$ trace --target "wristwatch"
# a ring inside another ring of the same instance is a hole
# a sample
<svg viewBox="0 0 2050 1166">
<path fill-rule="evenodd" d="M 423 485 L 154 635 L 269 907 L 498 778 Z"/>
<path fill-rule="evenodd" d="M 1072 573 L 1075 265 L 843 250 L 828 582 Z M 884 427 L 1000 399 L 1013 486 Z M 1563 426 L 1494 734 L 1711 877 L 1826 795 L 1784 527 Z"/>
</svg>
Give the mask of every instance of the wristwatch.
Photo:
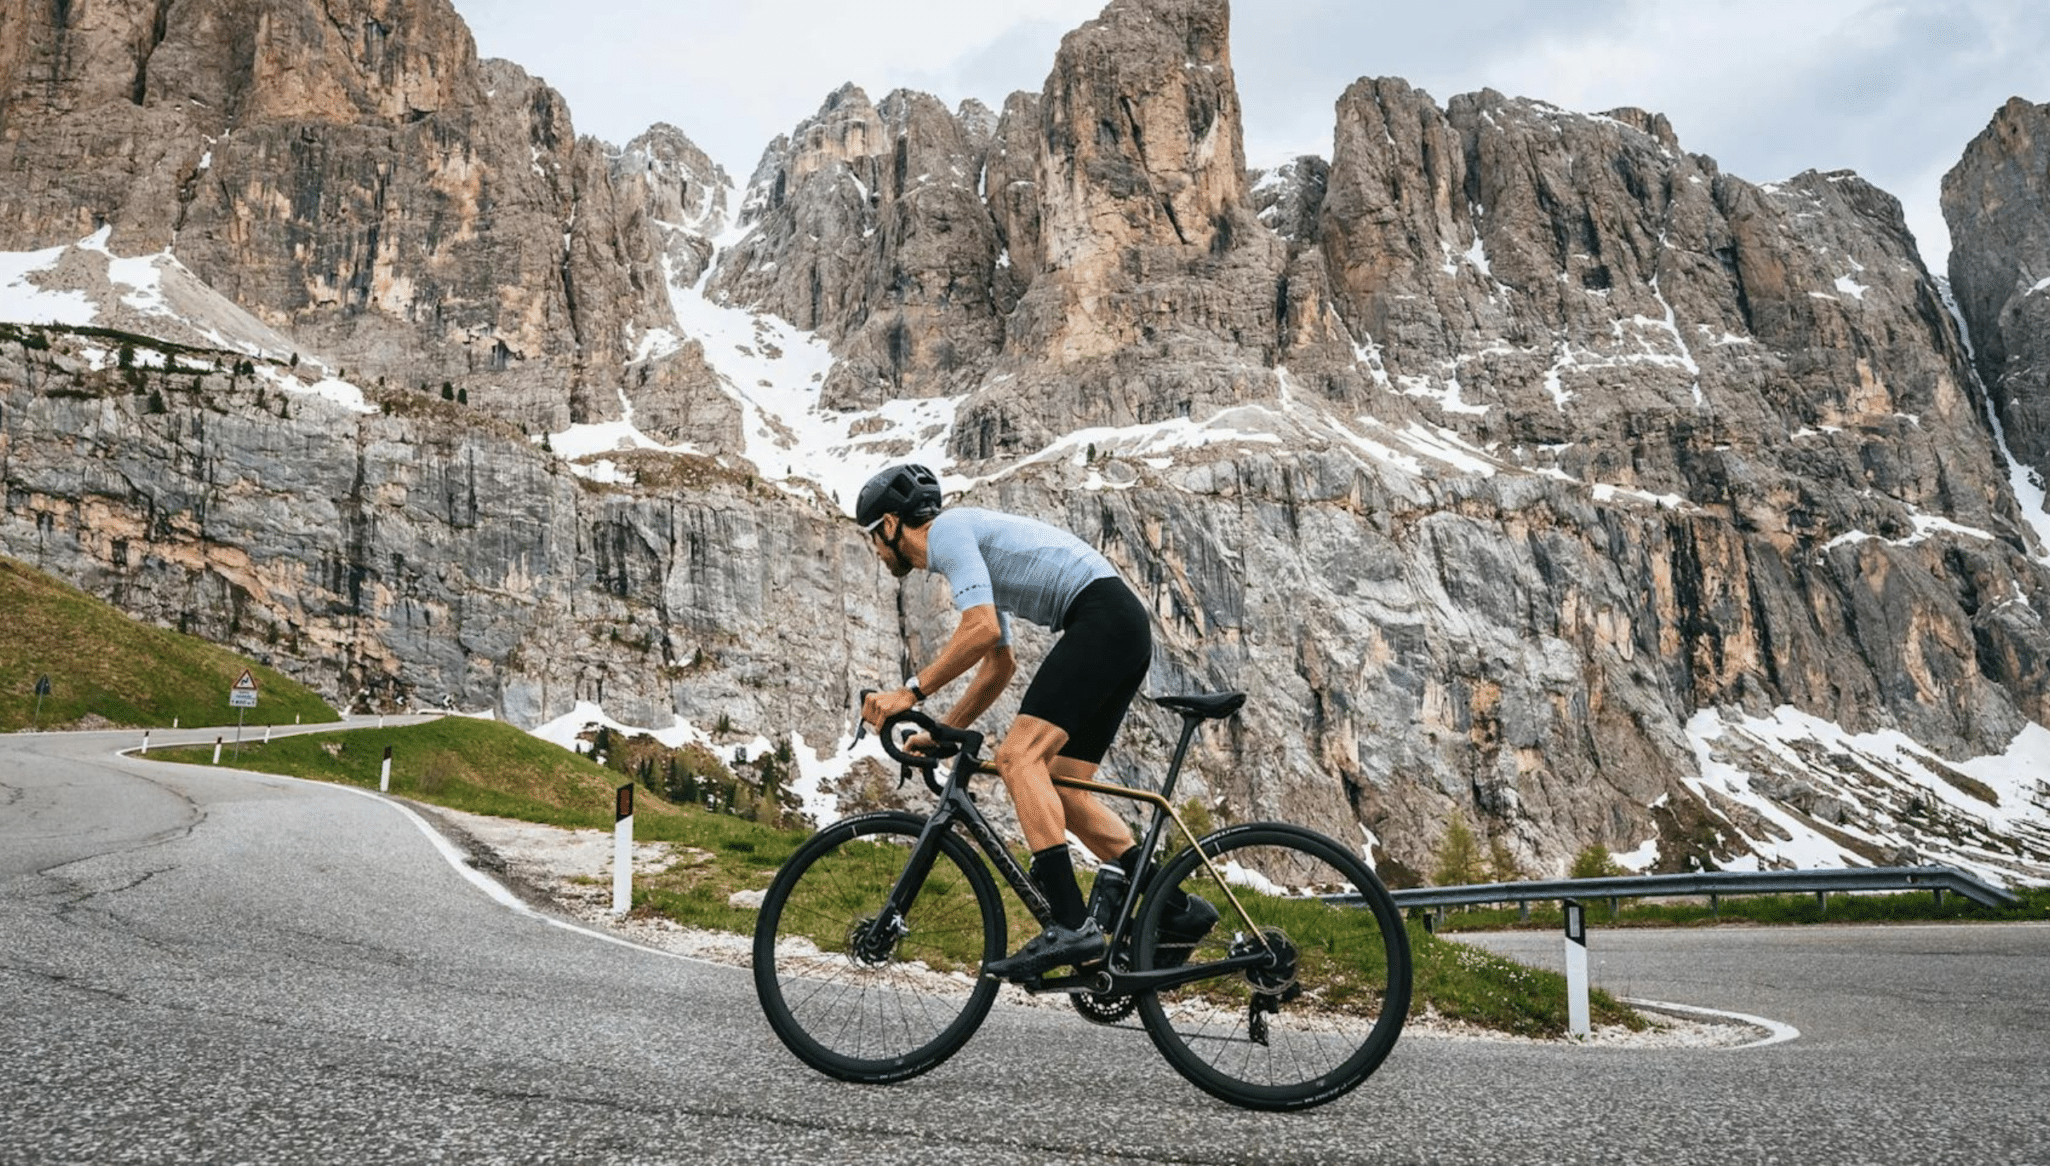
<svg viewBox="0 0 2050 1166">
<path fill-rule="evenodd" d="M 917 702 L 921 702 L 927 698 L 928 694 L 920 687 L 916 674 L 914 674 L 904 680 L 902 687 L 911 693 Z"/>
</svg>

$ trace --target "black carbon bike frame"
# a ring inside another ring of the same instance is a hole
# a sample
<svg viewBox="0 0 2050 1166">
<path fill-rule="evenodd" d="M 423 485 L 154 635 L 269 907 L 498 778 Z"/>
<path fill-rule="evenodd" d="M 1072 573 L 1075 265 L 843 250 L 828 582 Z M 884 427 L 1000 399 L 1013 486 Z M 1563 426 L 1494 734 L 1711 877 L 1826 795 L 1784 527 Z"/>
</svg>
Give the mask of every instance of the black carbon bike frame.
<svg viewBox="0 0 2050 1166">
<path fill-rule="evenodd" d="M 1070 976 L 1025 979 L 1019 985 L 1032 993 L 1088 993 L 1101 996 L 1122 996 L 1160 991 L 1235 972 L 1275 966 L 1282 959 L 1248 915 L 1172 805 L 1171 798 L 1190 743 L 1205 716 L 1184 710 L 1182 731 L 1160 792 L 1053 775 L 1055 785 L 1148 804 L 1153 812 L 1141 845 L 1141 857 L 1107 937 L 1109 955 L 1102 966 Z M 1054 922 L 1050 904 L 978 808 L 968 780 L 980 774 L 1001 774 L 1000 768 L 978 757 L 984 743 L 983 733 L 946 726 L 913 708 L 886 720 L 878 732 L 885 751 L 902 766 L 905 776 L 915 769 L 940 799 L 877 918 L 888 922 L 872 932 L 878 945 L 892 945 L 909 931 L 904 909 L 917 898 L 939 852 L 940 840 L 958 825 L 964 829 L 1042 928 Z M 1155 853 L 1170 821 L 1191 846 L 1243 925 L 1228 958 L 1140 972 L 1127 966 L 1140 892 L 1157 868 Z M 943 757 L 907 752 L 896 738 L 896 730 L 913 725 L 953 757 L 951 772 L 943 784 L 935 776 Z"/>
</svg>

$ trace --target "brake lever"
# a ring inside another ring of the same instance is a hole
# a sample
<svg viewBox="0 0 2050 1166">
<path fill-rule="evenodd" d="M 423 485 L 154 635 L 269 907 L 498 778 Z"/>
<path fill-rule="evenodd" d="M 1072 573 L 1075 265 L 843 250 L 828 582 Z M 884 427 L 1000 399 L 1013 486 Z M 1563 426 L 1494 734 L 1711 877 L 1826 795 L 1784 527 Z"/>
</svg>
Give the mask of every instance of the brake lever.
<svg viewBox="0 0 2050 1166">
<path fill-rule="evenodd" d="M 868 729 L 867 721 L 861 716 L 860 711 L 865 705 L 867 699 L 877 690 L 865 689 L 859 692 L 857 699 L 857 730 L 853 738 L 853 744 L 859 744 L 863 739 Z"/>
</svg>

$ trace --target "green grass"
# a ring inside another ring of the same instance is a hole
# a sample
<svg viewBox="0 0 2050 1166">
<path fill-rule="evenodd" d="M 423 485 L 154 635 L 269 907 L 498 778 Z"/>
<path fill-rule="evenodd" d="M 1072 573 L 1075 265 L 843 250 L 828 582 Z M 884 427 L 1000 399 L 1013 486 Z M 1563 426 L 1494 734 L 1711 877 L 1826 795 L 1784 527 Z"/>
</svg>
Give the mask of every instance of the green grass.
<svg viewBox="0 0 2050 1166">
<path fill-rule="evenodd" d="M 1591 928 L 1698 927 L 1732 924 L 1783 926 L 1835 923 L 1900 923 L 1926 921 L 1994 922 L 2050 919 L 2050 888 L 2026 888 L 2015 891 L 2021 902 L 2015 907 L 1992 908 L 1978 905 L 1951 891 L 1939 906 L 1932 892 L 1831 894 L 1824 905 L 1813 894 L 1724 896 L 1714 910 L 1704 899 L 1623 899 L 1614 919 L 1605 898 L 1586 901 L 1587 923 Z M 1562 910 L 1554 904 L 1533 904 L 1526 920 L 1518 907 L 1448 911 L 1439 932 L 1514 930 L 1562 930 Z"/>
<path fill-rule="evenodd" d="M 498 721 L 446 717 L 400 728 L 341 730 L 276 737 L 268 744 L 245 742 L 239 760 L 223 752 L 223 765 L 376 789 L 386 745 L 393 749 L 392 794 L 461 811 L 571 828 L 612 829 L 615 788 L 628 782 L 621 773 Z M 688 806 L 671 805 L 642 786 L 635 791 L 635 835 L 638 840 L 676 843 L 683 856 L 664 873 L 635 878 L 634 908 L 664 914 L 690 926 L 751 932 L 754 912 L 728 907 L 726 899 L 735 890 L 762 887 L 806 835 Z M 151 759 L 210 765 L 214 746 L 152 750 Z"/>
<path fill-rule="evenodd" d="M 138 621 L 110 606 L 16 560 L 0 558 L 0 730 L 94 725 L 148 727 L 234 725 L 237 711 L 228 704 L 229 688 L 245 668 L 253 673 L 259 687 L 259 705 L 245 716 L 249 725 L 333 722 L 338 714 L 310 690 L 275 671 L 199 639 Z M 43 674 L 50 678 L 52 692 L 38 705 L 34 683 Z"/>
<path fill-rule="evenodd" d="M 1563 973 L 1531 967 L 1469 945 L 1428 933 L 1417 922 L 1410 927 L 1417 1000 L 1414 1015 L 1426 1005 L 1445 1018 L 1522 1036 L 1555 1037 L 1567 1031 L 1566 981 Z M 1634 1031 L 1646 1027 L 1642 1016 L 1599 988 L 1589 989 L 1590 1019 L 1594 1026 L 1622 1025 Z"/>
<path fill-rule="evenodd" d="M 620 773 L 498 722 L 451 717 L 411 726 L 298 734 L 244 747 L 238 767 L 375 788 L 385 746 L 394 748 L 392 793 L 452 809 L 567 827 L 611 829 L 614 789 L 626 780 Z M 809 833 L 664 802 L 643 787 L 636 790 L 636 838 L 675 843 L 678 857 L 666 871 L 635 877 L 634 911 L 695 927 L 751 935 L 757 913 L 728 904 L 733 891 L 763 889 Z M 1520 1035 L 1559 1036 L 1566 1030 L 1564 978 L 1423 931 L 1411 924 L 1416 979 L 1412 1015 L 1435 1015 Z M 1378 945 L 1357 929 L 1358 913 L 1312 901 L 1273 899 L 1239 891 L 1256 920 L 1284 927 L 1300 950 L 1304 985 L 1317 987 L 1319 1007 L 1374 1009 L 1383 978 Z M 806 879 L 816 897 L 791 906 L 791 924 L 830 951 L 844 948 L 851 922 L 903 866 L 904 847 L 861 844 L 844 848 L 828 861 L 842 878 Z M 981 933 L 966 879 L 942 861 L 929 880 L 916 934 L 903 954 L 939 969 L 971 969 L 979 964 Z M 1593 1000 L 1594 1023 L 1642 1027 L 1642 1018 L 1598 991 Z M 1003 893 L 1013 946 L 1036 929 L 1023 907 Z M 207 765 L 213 746 L 151 751 L 151 758 Z M 1242 994 L 1243 980 L 1209 982 L 1222 1001 Z"/>
</svg>

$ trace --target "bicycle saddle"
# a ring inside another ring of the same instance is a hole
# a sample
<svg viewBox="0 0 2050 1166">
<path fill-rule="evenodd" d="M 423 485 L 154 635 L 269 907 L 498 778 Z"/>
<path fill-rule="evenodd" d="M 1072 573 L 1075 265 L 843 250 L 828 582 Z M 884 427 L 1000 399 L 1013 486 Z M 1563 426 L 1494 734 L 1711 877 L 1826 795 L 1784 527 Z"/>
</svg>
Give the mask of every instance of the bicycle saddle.
<svg viewBox="0 0 2050 1166">
<path fill-rule="evenodd" d="M 1245 693 L 1233 691 L 1209 694 L 1191 694 L 1151 698 L 1156 705 L 1182 713 L 1186 716 L 1194 716 L 1206 719 L 1217 719 L 1230 716 L 1242 707 L 1247 698 Z"/>
</svg>

